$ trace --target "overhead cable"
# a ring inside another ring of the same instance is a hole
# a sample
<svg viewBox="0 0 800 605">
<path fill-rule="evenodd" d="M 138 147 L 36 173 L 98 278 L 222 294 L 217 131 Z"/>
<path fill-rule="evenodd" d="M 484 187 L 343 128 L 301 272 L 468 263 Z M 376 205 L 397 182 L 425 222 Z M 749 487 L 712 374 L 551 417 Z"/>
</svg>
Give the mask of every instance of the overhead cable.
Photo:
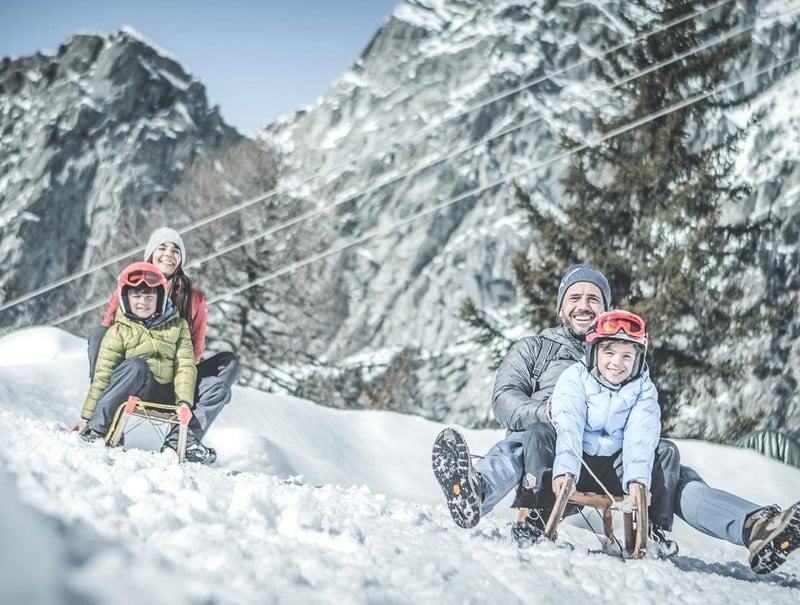
<svg viewBox="0 0 800 605">
<path fill-rule="evenodd" d="M 526 90 L 541 83 L 605 57 L 656 34 L 666 31 L 677 25 L 701 16 L 731 2 L 733 0 L 722 0 L 717 3 L 671 21 L 658 28 L 630 39 L 608 49 L 597 55 L 593 55 L 554 71 L 539 76 L 523 84 L 493 96 L 441 120 L 432 122 L 417 130 L 409 141 L 417 140 L 430 131 L 438 128 L 458 118 L 472 113 L 505 98 Z M 0 311 L 13 307 L 52 290 L 138 254 L 141 247 L 135 247 L 127 250 L 81 270 L 33 290 L 23 295 L 0 304 Z M 204 217 L 179 229 L 180 234 L 184 234 L 243 210 L 257 203 L 265 201 L 283 192 L 288 192 L 288 188 L 280 189 L 273 189 Z M 313 217 L 326 209 L 301 214 L 261 235 L 265 236 Z M 337 165 L 324 171 L 320 170 L 304 178 L 304 183 L 312 182 L 322 175 L 344 170 L 353 164 L 353 160 Z M 355 197 L 366 192 L 349 196 Z M 378 150 L 375 155 L 386 150 Z M 242 245 L 250 242 L 245 240 Z"/>
<path fill-rule="evenodd" d="M 357 237 L 318 253 L 286 265 L 278 269 L 239 286 L 208 298 L 207 304 L 215 304 L 255 286 L 261 285 L 276 278 L 293 272 L 300 268 L 378 237 L 387 235 L 405 225 L 409 224 L 445 208 L 513 181 L 523 176 L 539 170 L 585 150 L 596 146 L 648 123 L 706 99 L 766 73 L 792 63 L 797 58 L 790 58 L 775 64 L 766 66 L 751 74 L 720 86 L 712 90 L 698 94 L 611 130 L 600 136 L 531 165 L 523 169 L 497 179 L 489 183 L 469 190 L 383 227 L 372 229 Z M 55 326 L 102 306 L 106 300 L 100 300 L 46 324 Z"/>
</svg>

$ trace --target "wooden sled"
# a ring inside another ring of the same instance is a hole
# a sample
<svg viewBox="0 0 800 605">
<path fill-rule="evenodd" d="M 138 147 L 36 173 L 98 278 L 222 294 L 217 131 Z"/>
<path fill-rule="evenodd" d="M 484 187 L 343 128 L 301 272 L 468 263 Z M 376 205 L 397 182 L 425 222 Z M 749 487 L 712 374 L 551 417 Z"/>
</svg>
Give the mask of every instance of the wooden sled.
<svg viewBox="0 0 800 605">
<path fill-rule="evenodd" d="M 149 422 L 159 431 L 157 425 L 166 424 L 170 426 L 162 433 L 164 438 L 172 425 L 179 424 L 178 445 L 177 450 L 179 462 L 183 462 L 185 457 L 188 429 L 188 425 L 192 415 L 191 410 L 187 404 L 175 405 L 143 401 L 135 396 L 130 396 L 126 401 L 118 407 L 105 438 L 106 444 L 112 447 L 118 446 L 132 417 L 137 417 L 143 422 Z"/>
<path fill-rule="evenodd" d="M 555 504 L 545 526 L 544 536 L 551 540 L 555 540 L 557 527 L 563 518 L 567 503 L 572 503 L 597 508 L 603 516 L 604 534 L 611 544 L 616 541 L 613 526 L 613 510 L 623 512 L 625 540 L 625 551 L 634 559 L 642 558 L 646 551 L 648 527 L 648 519 L 646 491 L 643 485 L 637 483 L 633 484 L 631 494 L 632 498 L 627 500 L 622 497 L 616 497 L 612 500 L 609 496 L 591 493 L 577 492 L 568 497 L 575 483 L 574 476 L 567 474 L 561 493 L 557 494 Z M 520 519 L 524 519 L 530 509 L 520 509 Z"/>
</svg>

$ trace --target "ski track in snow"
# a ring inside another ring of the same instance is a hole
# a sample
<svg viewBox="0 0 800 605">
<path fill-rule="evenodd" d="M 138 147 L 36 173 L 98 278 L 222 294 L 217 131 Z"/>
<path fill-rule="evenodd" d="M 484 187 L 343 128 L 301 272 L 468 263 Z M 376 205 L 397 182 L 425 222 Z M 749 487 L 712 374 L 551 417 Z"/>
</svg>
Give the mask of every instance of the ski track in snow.
<svg viewBox="0 0 800 605">
<path fill-rule="evenodd" d="M 561 542 L 519 549 L 510 539 L 511 512 L 504 503 L 471 531 L 453 525 L 429 466 L 430 444 L 443 425 L 387 412 L 346 412 L 240 388 L 207 437 L 221 455 L 217 466 L 177 465 L 173 454 L 87 444 L 64 428 L 77 417 L 87 384 L 83 341 L 53 329 L 25 330 L 0 340 L 0 469 L 0 528 L 5 541 L 0 553 L 0 602 L 7 603 L 334 603 L 616 603 L 629 598 L 639 603 L 725 604 L 734 603 L 800 603 L 800 555 L 794 554 L 778 573 L 759 578 L 748 569 L 745 549 L 702 536 L 679 522 L 674 532 L 683 552 L 672 561 L 652 559 L 633 561 L 587 552 L 599 548 L 599 540 L 574 517 L 560 526 Z M 695 442 L 681 442 L 681 450 L 704 463 L 701 470 L 733 464 L 739 473 L 721 473 L 729 490 L 752 499 L 762 490 L 785 506 L 797 499 L 800 471 L 750 452 Z M 481 453 L 503 434 L 499 431 L 465 431 L 473 452 Z M 43 351 L 41 360 L 32 354 L 8 352 L 22 343 Z M 742 493 L 746 477 L 763 477 L 763 485 Z"/>
</svg>

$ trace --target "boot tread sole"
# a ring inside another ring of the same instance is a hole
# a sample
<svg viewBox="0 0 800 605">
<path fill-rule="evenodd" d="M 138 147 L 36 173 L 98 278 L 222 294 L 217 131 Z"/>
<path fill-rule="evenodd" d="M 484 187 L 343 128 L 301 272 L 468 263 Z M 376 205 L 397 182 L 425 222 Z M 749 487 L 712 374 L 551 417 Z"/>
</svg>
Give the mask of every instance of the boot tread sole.
<svg viewBox="0 0 800 605">
<path fill-rule="evenodd" d="M 476 526 L 480 519 L 480 499 L 474 487 L 469 480 L 469 475 L 472 467 L 469 449 L 462 435 L 456 429 L 446 428 L 439 433 L 433 445 L 432 458 L 432 466 L 434 474 L 445 496 L 447 505 L 454 522 L 460 527 L 468 529 Z"/>
</svg>

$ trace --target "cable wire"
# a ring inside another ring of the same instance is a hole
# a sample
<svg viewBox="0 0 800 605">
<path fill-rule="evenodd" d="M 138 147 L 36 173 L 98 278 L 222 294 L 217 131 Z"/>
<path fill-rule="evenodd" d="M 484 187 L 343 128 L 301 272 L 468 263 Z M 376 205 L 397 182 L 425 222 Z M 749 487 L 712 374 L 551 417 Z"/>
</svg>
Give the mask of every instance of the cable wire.
<svg viewBox="0 0 800 605">
<path fill-rule="evenodd" d="M 604 51 L 600 54 L 591 56 L 559 69 L 535 78 L 521 85 L 489 98 L 458 113 L 431 123 L 416 131 L 411 139 L 405 142 L 418 140 L 424 134 L 449 122 L 558 76 L 603 58 L 649 37 L 668 30 L 675 26 L 703 15 L 731 2 L 733 0 L 721 0 L 720 2 L 685 16 L 674 19 L 661 27 L 623 42 Z M 0 304 L 0 311 L 13 307 L 80 278 L 88 275 L 139 253 L 140 247 L 132 248 L 76 273 L 71 274 L 25 294 Z M 287 187 L 282 189 L 276 188 L 200 219 L 180 229 L 178 233 L 185 234 L 206 225 L 284 192 L 290 191 Z M 303 213 L 279 226 L 264 233 L 265 236 L 313 217 L 324 211 L 324 209 Z M 306 184 L 325 174 L 344 169 L 354 164 L 352 160 L 324 171 L 320 170 L 303 180 Z M 351 196 L 355 197 L 367 193 L 362 191 Z M 379 149 L 374 155 L 387 151 Z M 250 243 L 252 239 L 241 244 Z"/>
<path fill-rule="evenodd" d="M 329 211 L 345 203 L 377 191 L 385 187 L 480 146 L 544 120 L 542 116 L 536 116 L 485 137 L 480 140 L 437 157 L 423 164 L 415 166 L 405 172 L 390 177 L 354 193 L 349 193 L 331 203 L 295 216 L 287 221 L 273 226 L 262 232 L 232 243 L 225 247 L 201 257 L 197 257 L 189 264 L 190 268 L 201 266 L 208 261 L 276 233 L 284 229 Z M 754 23 L 720 35 L 694 48 L 683 52 L 617 81 L 611 86 L 612 90 L 638 78 L 656 71 L 683 59 L 748 32 L 756 27 Z M 800 8 L 796 8 L 764 21 L 760 25 L 799 12 Z"/>
<path fill-rule="evenodd" d="M 301 267 L 379 236 L 388 234 L 403 226 L 442 209 L 489 190 L 512 181 L 520 177 L 548 166 L 589 148 L 594 147 L 608 140 L 705 99 L 772 70 L 777 69 L 795 60 L 791 58 L 777 64 L 763 68 L 752 74 L 716 88 L 714 90 L 699 94 L 647 115 L 614 129 L 591 141 L 536 163 L 532 166 L 496 180 L 486 185 L 474 188 L 463 193 L 382 228 L 376 228 L 350 241 L 302 260 L 294 262 L 276 271 L 219 295 L 209 299 L 210 305 L 257 285 L 262 284 Z"/>
<path fill-rule="evenodd" d="M 587 149 L 598 145 L 648 123 L 739 85 L 746 81 L 760 76 L 770 71 L 778 69 L 796 60 L 794 57 L 762 68 L 751 74 L 720 86 L 712 90 L 698 94 L 611 130 L 594 139 L 535 163 L 523 169 L 462 193 L 386 226 L 369 230 L 360 236 L 326 250 L 289 264 L 235 288 L 209 298 L 207 304 L 214 304 L 255 286 L 260 285 L 312 263 L 360 244 L 377 237 L 388 234 L 403 226 L 448 207 L 517 179 L 522 176 L 541 169 Z M 104 304 L 105 300 L 99 300 L 45 325 L 55 326 L 95 309 Z"/>
</svg>

